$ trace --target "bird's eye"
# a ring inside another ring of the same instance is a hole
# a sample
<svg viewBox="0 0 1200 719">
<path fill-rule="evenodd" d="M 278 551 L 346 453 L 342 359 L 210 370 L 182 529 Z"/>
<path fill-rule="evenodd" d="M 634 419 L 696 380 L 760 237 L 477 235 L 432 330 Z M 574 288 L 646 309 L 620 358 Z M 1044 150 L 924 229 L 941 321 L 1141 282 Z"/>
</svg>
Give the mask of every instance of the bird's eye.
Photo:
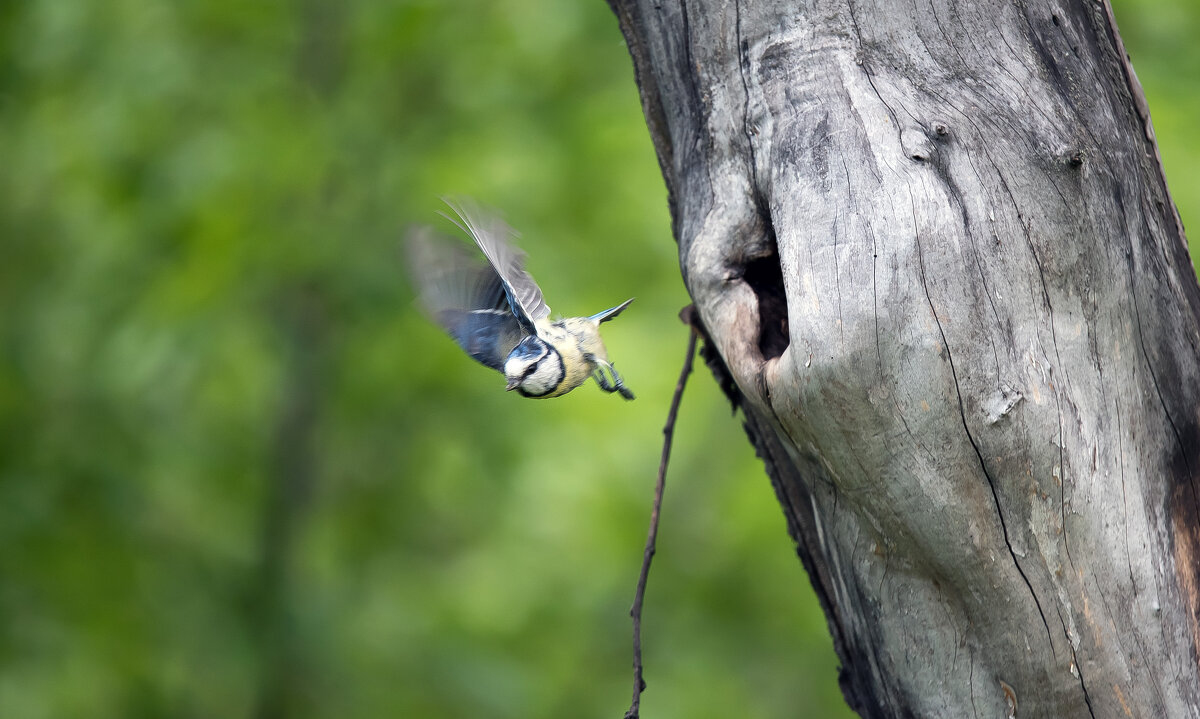
<svg viewBox="0 0 1200 719">
<path fill-rule="evenodd" d="M 523 374 L 523 379 L 527 378 L 533 374 L 537 368 L 538 363 L 536 362 L 529 365 L 525 370 Z"/>
</svg>

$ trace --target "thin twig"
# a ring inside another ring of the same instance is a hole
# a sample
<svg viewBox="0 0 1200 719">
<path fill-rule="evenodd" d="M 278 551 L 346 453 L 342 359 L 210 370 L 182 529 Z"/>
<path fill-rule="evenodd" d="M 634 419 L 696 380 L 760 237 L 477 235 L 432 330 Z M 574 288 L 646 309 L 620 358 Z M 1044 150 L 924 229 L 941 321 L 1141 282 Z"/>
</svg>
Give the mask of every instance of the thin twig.
<svg viewBox="0 0 1200 719">
<path fill-rule="evenodd" d="M 643 676 L 641 641 L 641 618 L 646 585 L 651 562 L 656 550 L 656 539 L 665 483 L 665 478 L 679 406 L 688 377 L 692 370 L 698 334 L 692 322 L 693 307 L 689 306 L 680 313 L 681 319 L 689 325 L 689 337 L 686 358 L 677 384 L 663 432 L 664 439 L 651 514 L 649 530 L 633 604 L 630 611 L 633 622 L 633 649 L 634 687 L 631 705 L 624 719 L 639 719 L 640 697 L 646 685 Z"/>
</svg>

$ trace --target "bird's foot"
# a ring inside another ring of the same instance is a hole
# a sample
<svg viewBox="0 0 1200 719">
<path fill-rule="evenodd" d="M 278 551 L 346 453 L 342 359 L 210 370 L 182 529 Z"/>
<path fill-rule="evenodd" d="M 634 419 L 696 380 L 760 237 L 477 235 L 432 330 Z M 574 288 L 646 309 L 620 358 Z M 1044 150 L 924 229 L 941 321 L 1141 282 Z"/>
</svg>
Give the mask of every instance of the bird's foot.
<svg viewBox="0 0 1200 719">
<path fill-rule="evenodd" d="M 624 399 L 629 400 L 635 399 L 635 395 L 625 386 L 623 380 L 612 364 L 601 360 L 597 360 L 597 367 L 593 374 L 593 376 L 602 390 L 609 393 L 616 392 L 620 394 Z M 611 380 L 603 374 L 606 368 L 612 376 Z"/>
</svg>

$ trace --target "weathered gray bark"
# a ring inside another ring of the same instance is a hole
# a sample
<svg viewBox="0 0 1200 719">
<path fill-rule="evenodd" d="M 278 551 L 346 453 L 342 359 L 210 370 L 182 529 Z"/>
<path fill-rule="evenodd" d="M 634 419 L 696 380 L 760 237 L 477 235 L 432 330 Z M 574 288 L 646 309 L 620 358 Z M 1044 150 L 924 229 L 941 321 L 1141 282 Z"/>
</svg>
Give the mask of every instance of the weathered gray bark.
<svg viewBox="0 0 1200 719">
<path fill-rule="evenodd" d="M 769 470 L 798 548 L 828 613 L 848 702 L 863 716 L 1200 717 L 1200 672 L 1197 667 L 1200 453 L 1200 292 L 1161 172 L 1147 115 L 1105 1 L 1063 0 L 1025 4 L 993 0 L 759 2 L 611 0 L 631 50 L 645 112 L 668 187 L 685 280 L 744 411 L 748 430 Z"/>
</svg>

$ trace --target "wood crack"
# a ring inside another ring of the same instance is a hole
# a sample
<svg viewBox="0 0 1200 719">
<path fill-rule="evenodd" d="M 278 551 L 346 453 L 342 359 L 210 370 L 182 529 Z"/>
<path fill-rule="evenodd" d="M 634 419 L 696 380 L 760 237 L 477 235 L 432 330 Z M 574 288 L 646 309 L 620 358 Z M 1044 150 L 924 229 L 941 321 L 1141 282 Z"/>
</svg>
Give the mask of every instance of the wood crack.
<svg viewBox="0 0 1200 719">
<path fill-rule="evenodd" d="M 1134 256 L 1133 239 L 1125 223 L 1123 195 L 1120 186 L 1114 185 L 1114 193 L 1120 212 L 1124 236 L 1128 239 L 1129 245 L 1126 256 L 1131 290 L 1130 294 L 1133 307 L 1139 347 L 1146 369 L 1149 374 L 1160 406 L 1170 428 L 1177 447 L 1183 460 L 1189 478 L 1194 477 L 1181 433 L 1166 403 L 1158 377 L 1146 347 L 1142 325 L 1134 267 Z M 1198 499 L 1192 482 L 1188 481 L 1196 508 L 1200 511 L 1200 499 Z"/>
<path fill-rule="evenodd" d="M 901 127 L 894 110 L 883 98 L 875 84 L 871 73 L 867 67 L 865 57 L 861 63 L 863 73 L 874 93 L 886 110 L 896 131 L 898 144 L 903 148 L 903 139 L 900 132 Z M 847 7 L 859 48 L 858 54 L 862 58 L 862 33 L 855 14 L 853 2 L 847 1 Z"/>
<path fill-rule="evenodd" d="M 758 171 L 757 150 L 754 139 L 754 124 L 751 119 L 751 97 L 749 81 L 747 75 L 750 68 L 749 47 L 747 42 L 742 37 L 742 2 L 734 2 L 735 18 L 735 37 L 739 54 L 739 74 L 745 98 L 743 110 L 742 127 L 750 157 L 750 167 L 749 178 L 755 197 L 761 196 L 758 181 Z"/>
<path fill-rule="evenodd" d="M 910 201 L 912 205 L 912 217 L 914 225 L 914 235 L 918 251 L 920 277 L 926 299 L 942 340 L 955 388 L 961 422 L 968 440 L 974 451 L 992 494 L 1004 541 L 1014 565 L 1026 586 L 1043 622 L 1051 652 L 1055 653 L 1053 638 L 1044 611 L 1029 579 L 1021 566 L 1012 544 L 994 479 L 988 470 L 982 453 L 968 425 L 960 387 L 950 348 L 929 292 L 924 265 L 924 259 L 917 222 L 915 202 L 910 190 Z"/>
</svg>

